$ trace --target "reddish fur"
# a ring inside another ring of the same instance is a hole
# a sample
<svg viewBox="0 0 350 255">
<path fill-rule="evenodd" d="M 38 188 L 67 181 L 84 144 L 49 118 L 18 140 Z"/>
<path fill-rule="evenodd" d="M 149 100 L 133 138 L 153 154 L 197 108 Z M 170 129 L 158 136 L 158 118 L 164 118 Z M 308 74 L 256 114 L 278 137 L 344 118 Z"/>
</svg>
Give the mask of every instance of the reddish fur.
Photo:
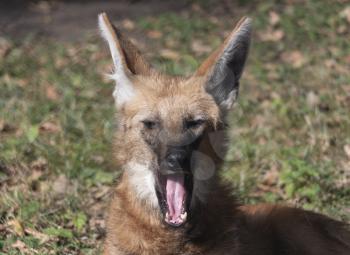
<svg viewBox="0 0 350 255">
<path fill-rule="evenodd" d="M 160 211 L 153 208 L 148 204 L 138 200 L 132 188 L 128 176 L 124 173 L 120 179 L 110 206 L 107 224 L 107 233 L 104 255 L 174 255 L 178 254 L 191 255 L 273 255 L 350 255 L 350 235 L 346 224 L 315 213 L 294 208 L 274 205 L 240 206 L 231 195 L 231 190 L 221 183 L 216 174 L 208 185 L 207 190 L 210 194 L 200 210 L 196 211 L 195 221 L 189 222 L 187 226 L 181 228 L 173 229 L 163 223 Z M 166 111 L 170 117 L 164 121 L 175 134 L 179 127 L 177 122 L 172 120 L 179 119 L 183 113 L 199 111 L 207 115 L 210 124 L 206 128 L 212 130 L 223 130 L 222 119 L 219 108 L 211 97 L 205 92 L 203 85 L 205 77 L 223 50 L 228 40 L 204 62 L 195 75 L 189 79 L 175 78 L 161 75 L 152 70 L 134 46 L 117 30 L 113 28 L 116 32 L 115 37 L 119 50 L 123 52 L 123 62 L 132 74 L 131 78 L 137 92 L 135 98 L 119 110 L 119 126 L 115 139 L 115 156 L 117 163 L 123 166 L 131 160 L 152 161 L 152 155 L 145 150 L 145 143 L 135 134 L 141 124 L 137 120 L 139 112 Z M 203 139 L 198 150 L 210 157 L 215 163 L 216 168 L 220 168 L 222 161 L 216 154 L 206 134 Z M 233 37 L 241 22 L 229 37 Z M 109 25 L 108 17 L 104 16 Z"/>
</svg>

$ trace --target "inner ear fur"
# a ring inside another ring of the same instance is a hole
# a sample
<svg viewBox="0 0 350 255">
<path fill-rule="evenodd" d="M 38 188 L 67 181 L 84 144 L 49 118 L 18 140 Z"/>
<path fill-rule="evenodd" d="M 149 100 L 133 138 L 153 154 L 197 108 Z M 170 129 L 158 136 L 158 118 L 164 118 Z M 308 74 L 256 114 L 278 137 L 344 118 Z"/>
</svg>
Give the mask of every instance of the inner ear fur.
<svg viewBox="0 0 350 255">
<path fill-rule="evenodd" d="M 120 47 L 122 50 L 123 54 L 125 58 L 125 62 L 127 67 L 131 72 L 132 74 L 139 75 L 149 75 L 153 72 L 152 71 L 150 64 L 144 58 L 141 53 L 136 47 L 128 38 L 124 36 L 122 32 L 119 30 L 113 25 L 112 26 L 116 34 L 119 41 Z"/>
<path fill-rule="evenodd" d="M 152 70 L 149 64 L 143 57 L 137 48 L 117 29 L 113 25 L 106 14 L 102 13 L 98 18 L 99 25 L 103 38 L 107 41 L 111 54 L 114 66 L 114 73 L 110 76 L 116 83 L 116 85 L 113 94 L 117 108 L 132 99 L 135 95 L 135 88 L 133 82 L 133 75 L 142 75 L 144 76 L 152 74 Z"/>
<path fill-rule="evenodd" d="M 153 71 L 150 65 L 142 55 L 136 46 L 118 29 L 111 23 L 106 13 L 102 13 L 99 15 L 100 27 L 102 20 L 108 31 L 112 37 L 115 45 L 119 52 L 120 58 L 125 70 L 129 71 L 131 74 L 138 75 L 150 75 Z M 103 29 L 101 29 L 101 30 L 103 34 Z"/>
</svg>

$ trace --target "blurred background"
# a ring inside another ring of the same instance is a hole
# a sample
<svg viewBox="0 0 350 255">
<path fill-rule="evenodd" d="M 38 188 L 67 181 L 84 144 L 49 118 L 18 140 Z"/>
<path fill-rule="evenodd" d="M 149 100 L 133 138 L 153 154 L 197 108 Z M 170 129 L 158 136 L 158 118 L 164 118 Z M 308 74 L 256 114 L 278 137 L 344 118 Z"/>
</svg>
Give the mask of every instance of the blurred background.
<svg viewBox="0 0 350 255">
<path fill-rule="evenodd" d="M 98 12 L 106 11 L 117 26 L 125 32 L 155 66 L 169 74 L 188 75 L 195 70 L 206 56 L 219 45 L 241 16 L 253 17 L 254 31 L 251 53 L 243 77 L 239 102 L 232 112 L 230 134 L 232 139 L 223 177 L 230 181 L 243 202 L 251 203 L 264 202 L 286 203 L 325 213 L 339 219 L 350 221 L 350 2 L 345 0 L 326 1 L 314 0 L 257 1 L 251 0 L 207 0 L 147 1 L 143 0 L 103 1 L 92 0 L 78 1 L 37 1 L 13 0 L 0 2 L 0 254 L 99 254 L 104 235 L 106 206 L 118 171 L 112 162 L 111 141 L 115 123 L 112 93 L 114 84 L 103 76 L 111 71 L 111 61 L 105 43 L 99 38 L 96 21 Z"/>
</svg>

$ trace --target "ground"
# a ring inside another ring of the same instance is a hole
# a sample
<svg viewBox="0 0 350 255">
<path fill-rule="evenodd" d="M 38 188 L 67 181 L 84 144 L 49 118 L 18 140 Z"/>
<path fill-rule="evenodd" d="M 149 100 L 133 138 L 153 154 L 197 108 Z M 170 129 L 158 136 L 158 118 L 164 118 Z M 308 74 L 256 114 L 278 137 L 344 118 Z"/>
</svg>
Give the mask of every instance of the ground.
<svg viewBox="0 0 350 255">
<path fill-rule="evenodd" d="M 346 221 L 350 219 L 350 3 L 344 0 L 332 1 L 305 0 L 273 1 L 179 1 L 175 4 L 139 1 L 109 2 L 99 6 L 95 0 L 83 4 L 77 1 L 64 2 L 57 1 L 33 1 L 17 10 L 1 8 L 0 70 L 0 254 L 99 254 L 104 235 L 105 209 L 111 194 L 111 188 L 119 173 L 112 161 L 111 140 L 115 123 L 112 95 L 113 84 L 103 76 L 111 70 L 111 62 L 105 45 L 96 33 L 96 16 L 98 11 L 107 9 L 118 26 L 130 36 L 156 67 L 170 74 L 191 74 L 211 50 L 217 47 L 239 17 L 247 15 L 253 18 L 254 32 L 251 52 L 241 84 L 240 98 L 231 115 L 231 143 L 222 177 L 231 182 L 237 195 L 246 203 L 275 202 L 288 204 L 314 210 Z"/>
</svg>

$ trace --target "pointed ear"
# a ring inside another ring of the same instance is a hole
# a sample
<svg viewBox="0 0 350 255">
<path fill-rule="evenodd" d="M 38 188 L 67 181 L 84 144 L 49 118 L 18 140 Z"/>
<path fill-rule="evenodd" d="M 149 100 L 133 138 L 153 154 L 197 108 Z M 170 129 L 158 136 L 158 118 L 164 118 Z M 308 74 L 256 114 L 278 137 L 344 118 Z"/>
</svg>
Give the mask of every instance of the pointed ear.
<svg viewBox="0 0 350 255">
<path fill-rule="evenodd" d="M 117 106 L 122 104 L 129 100 L 134 94 L 134 89 L 131 81 L 133 75 L 149 75 L 152 71 L 150 66 L 147 62 L 141 55 L 137 48 L 118 30 L 111 23 L 106 13 L 101 13 L 98 17 L 98 21 L 102 36 L 108 43 L 114 66 L 114 74 L 110 76 L 115 80 L 116 86 L 113 93 Z"/>
<path fill-rule="evenodd" d="M 227 38 L 220 48 L 218 49 L 204 61 L 195 74 L 197 76 L 204 76 L 206 79 L 205 85 L 206 91 L 212 95 L 222 110 L 227 110 L 231 108 L 238 95 L 239 85 L 239 81 L 242 74 L 245 63 L 248 53 L 250 43 L 251 29 L 251 20 L 248 18 L 242 18 L 239 22 L 236 27 Z"/>
</svg>

